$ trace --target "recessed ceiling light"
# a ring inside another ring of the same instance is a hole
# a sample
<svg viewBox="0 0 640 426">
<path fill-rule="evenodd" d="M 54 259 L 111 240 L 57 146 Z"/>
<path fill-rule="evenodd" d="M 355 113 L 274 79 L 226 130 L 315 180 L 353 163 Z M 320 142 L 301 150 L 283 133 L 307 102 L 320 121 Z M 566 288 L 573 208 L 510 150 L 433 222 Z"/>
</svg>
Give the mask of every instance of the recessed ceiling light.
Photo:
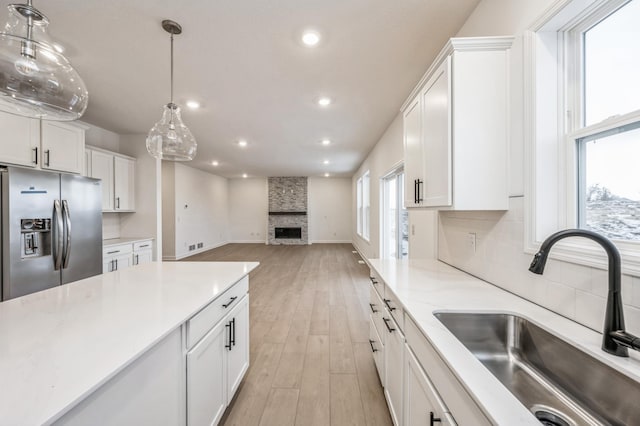
<svg viewBox="0 0 640 426">
<path fill-rule="evenodd" d="M 327 146 L 331 144 L 331 140 L 328 139 L 324 139 L 321 141 L 322 145 Z"/>
<path fill-rule="evenodd" d="M 248 144 L 246 140 L 240 140 L 237 142 L 238 146 L 242 147 L 246 147 Z"/>
<path fill-rule="evenodd" d="M 219 164 L 219 162 L 214 160 L 211 164 L 214 166 L 218 166 Z"/>
<path fill-rule="evenodd" d="M 318 99 L 318 104 L 321 106 L 325 107 L 331 104 L 332 102 L 332 100 L 330 98 L 326 97 L 322 97 Z"/>
<path fill-rule="evenodd" d="M 325 173 L 324 176 L 325 177 L 330 177 L 330 174 L 329 173 Z"/>
<path fill-rule="evenodd" d="M 248 176 L 245 172 L 242 176 L 243 178 L 247 178 Z"/>
<path fill-rule="evenodd" d="M 200 103 L 196 101 L 192 100 L 190 100 L 186 102 L 186 106 L 191 109 L 197 109 L 200 107 Z"/>
<path fill-rule="evenodd" d="M 313 47 L 317 45 L 318 44 L 320 40 L 320 36 L 317 32 L 310 30 L 303 32 L 302 39 L 302 41 L 305 45 L 309 47 Z"/>
<path fill-rule="evenodd" d="M 324 159 L 323 164 L 327 165 L 331 162 L 329 160 L 325 160 Z"/>
</svg>

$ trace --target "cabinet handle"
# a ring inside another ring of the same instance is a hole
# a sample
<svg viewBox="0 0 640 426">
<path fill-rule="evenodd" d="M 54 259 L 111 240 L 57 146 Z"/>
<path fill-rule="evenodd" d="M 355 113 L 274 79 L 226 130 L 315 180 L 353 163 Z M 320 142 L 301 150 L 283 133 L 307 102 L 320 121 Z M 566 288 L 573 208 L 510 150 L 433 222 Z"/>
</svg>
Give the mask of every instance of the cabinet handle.
<svg viewBox="0 0 640 426">
<path fill-rule="evenodd" d="M 50 149 L 49 151 L 48 149 L 44 151 L 46 158 L 45 163 L 44 165 L 48 167 L 50 166 Z"/>
<path fill-rule="evenodd" d="M 110 265 L 110 271 L 108 272 L 113 272 L 115 269 L 115 264 L 114 260 L 111 260 Z"/>
<path fill-rule="evenodd" d="M 118 208 L 119 210 L 120 206 L 120 197 L 116 197 L 116 208 Z"/>
<path fill-rule="evenodd" d="M 424 182 L 419 179 L 415 179 L 414 184 L 415 204 L 418 204 L 424 200 L 421 196 L 421 187 Z"/>
<path fill-rule="evenodd" d="M 382 317 L 386 327 L 390 333 L 396 330 L 394 329 L 396 328 L 391 328 L 389 325 L 390 319 Z"/>
<path fill-rule="evenodd" d="M 231 322 L 232 326 L 231 331 L 232 338 L 231 336 L 231 343 L 234 347 L 236 343 L 235 340 L 235 317 L 234 317 Z"/>
<path fill-rule="evenodd" d="M 414 181 L 414 204 L 418 204 L 418 194 L 417 196 L 418 190 L 418 181 L 416 178 Z"/>
<path fill-rule="evenodd" d="M 374 277 L 370 277 L 370 279 L 373 285 L 379 284 L 378 283 L 378 282 Z"/>
<path fill-rule="evenodd" d="M 383 300 L 385 304 L 389 310 L 390 312 L 396 310 L 396 308 L 391 306 L 390 305 L 391 300 L 389 299 L 383 299 Z"/>
<path fill-rule="evenodd" d="M 139 255 L 136 254 L 135 257 L 135 265 L 139 265 Z"/>
<path fill-rule="evenodd" d="M 370 308 L 372 312 L 373 313 L 377 313 L 378 311 L 379 310 L 375 310 L 375 308 L 374 310 L 375 304 L 369 303 Z"/>
<path fill-rule="evenodd" d="M 36 147 L 32 149 L 34 152 L 34 158 L 33 162 L 36 166 L 38 163 L 38 148 Z"/>
<path fill-rule="evenodd" d="M 229 307 L 237 298 L 236 296 L 233 296 L 228 303 L 222 305 L 225 309 Z"/>
<path fill-rule="evenodd" d="M 226 347 L 230 352 L 231 350 L 231 329 L 232 325 L 230 320 L 228 324 L 225 324 L 225 328 L 227 328 L 229 329 L 228 334 L 228 344 L 225 345 L 225 349 Z"/>
<path fill-rule="evenodd" d="M 373 347 L 374 340 L 369 339 L 369 341 L 371 348 L 372 352 L 374 352 L 374 353 L 378 351 L 378 349 L 375 349 L 374 345 Z"/>
<path fill-rule="evenodd" d="M 436 422 L 441 423 L 441 418 L 436 418 L 434 412 L 432 411 L 430 411 L 430 426 L 434 426 L 434 425 Z"/>
<path fill-rule="evenodd" d="M 115 259 L 115 269 L 117 272 L 118 268 L 118 259 Z"/>
<path fill-rule="evenodd" d="M 116 251 L 110 251 L 106 253 L 108 254 L 112 254 L 119 253 L 120 250 L 114 250 Z"/>
<path fill-rule="evenodd" d="M 145 244 L 143 245 L 138 246 L 141 248 L 149 247 L 149 244 Z"/>
</svg>

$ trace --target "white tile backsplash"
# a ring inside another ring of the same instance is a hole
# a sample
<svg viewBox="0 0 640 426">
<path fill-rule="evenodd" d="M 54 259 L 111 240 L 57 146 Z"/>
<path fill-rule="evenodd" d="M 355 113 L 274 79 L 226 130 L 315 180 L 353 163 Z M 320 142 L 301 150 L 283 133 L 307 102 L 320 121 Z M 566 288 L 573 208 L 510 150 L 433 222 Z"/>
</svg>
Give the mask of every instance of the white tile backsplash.
<svg viewBox="0 0 640 426">
<path fill-rule="evenodd" d="M 533 255 L 524 253 L 524 197 L 512 197 L 510 201 L 510 210 L 506 212 L 440 212 L 438 232 L 438 258 L 443 261 L 482 279 L 595 330 L 602 331 L 608 286 L 608 274 L 605 270 L 549 259 L 543 275 L 539 276 L 527 271 Z M 633 333 L 640 333 L 640 277 L 623 276 L 622 296 L 627 330 Z M 467 244 L 468 233 L 475 233 L 477 240 L 475 253 Z"/>
</svg>

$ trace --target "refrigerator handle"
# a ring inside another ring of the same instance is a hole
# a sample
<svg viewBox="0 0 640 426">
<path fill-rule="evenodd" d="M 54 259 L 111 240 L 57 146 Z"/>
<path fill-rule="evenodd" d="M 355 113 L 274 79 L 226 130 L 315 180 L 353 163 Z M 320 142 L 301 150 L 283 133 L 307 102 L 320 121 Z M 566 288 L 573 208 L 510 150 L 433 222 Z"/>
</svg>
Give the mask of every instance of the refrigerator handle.
<svg viewBox="0 0 640 426">
<path fill-rule="evenodd" d="M 69 208 L 67 200 L 62 200 L 62 210 L 65 222 L 64 227 L 64 235 L 63 242 L 64 246 L 63 251 L 63 261 L 62 268 L 67 268 L 68 267 L 71 250 L 71 222 Z"/>
<path fill-rule="evenodd" d="M 54 200 L 54 208 L 53 227 L 52 231 L 53 241 L 52 240 L 53 247 L 53 251 L 54 269 L 58 271 L 61 267 L 62 260 L 63 242 L 62 236 L 63 228 L 63 222 L 61 210 L 60 201 L 58 200 Z"/>
</svg>

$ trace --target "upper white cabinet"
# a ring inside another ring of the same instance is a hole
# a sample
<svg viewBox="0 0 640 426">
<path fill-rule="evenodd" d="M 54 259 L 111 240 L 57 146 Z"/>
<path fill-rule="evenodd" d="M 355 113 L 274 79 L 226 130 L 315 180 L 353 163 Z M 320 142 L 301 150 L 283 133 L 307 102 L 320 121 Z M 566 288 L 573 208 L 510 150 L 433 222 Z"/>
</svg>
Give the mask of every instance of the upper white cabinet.
<svg viewBox="0 0 640 426">
<path fill-rule="evenodd" d="M 85 128 L 81 125 L 76 123 L 45 121 L 18 116 L 6 113 L 0 113 L 0 127 L 3 131 L 3 143 L 0 143 L 0 163 L 17 165 L 79 174 L 83 172 L 84 158 Z"/>
<path fill-rule="evenodd" d="M 95 178 L 102 179 L 103 203 L 103 212 L 131 212 L 135 210 L 135 158 L 93 147 L 87 147 L 85 171 L 86 175 Z"/>
<path fill-rule="evenodd" d="M 438 56 L 402 108 L 404 120 L 405 174 L 405 206 L 410 207 L 427 207 L 445 210 L 508 210 L 508 96 L 509 52 L 513 37 L 483 37 L 479 38 L 452 38 Z"/>
</svg>

